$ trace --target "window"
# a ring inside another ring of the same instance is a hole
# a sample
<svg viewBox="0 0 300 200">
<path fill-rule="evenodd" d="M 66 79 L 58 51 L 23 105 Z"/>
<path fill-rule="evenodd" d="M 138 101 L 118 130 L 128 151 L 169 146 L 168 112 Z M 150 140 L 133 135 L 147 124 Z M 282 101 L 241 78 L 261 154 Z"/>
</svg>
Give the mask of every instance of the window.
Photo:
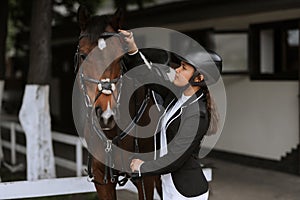
<svg viewBox="0 0 300 200">
<path fill-rule="evenodd" d="M 257 24 L 250 25 L 249 38 L 250 49 L 249 50 L 249 62 L 250 74 L 252 79 L 265 80 L 294 80 L 298 79 L 299 55 L 299 19 L 295 20 L 283 21 L 269 23 Z"/>
<path fill-rule="evenodd" d="M 221 56 L 223 61 L 222 74 L 241 74 L 248 73 L 248 31 L 216 31 L 212 29 L 207 29 L 194 31 L 184 33 L 191 37 L 195 40 L 205 48 L 213 50 Z"/>
<path fill-rule="evenodd" d="M 223 61 L 223 66 L 222 73 L 225 74 L 237 74 L 248 73 L 248 33 L 246 32 L 217 32 L 213 34 L 214 47 L 215 45 L 214 50 L 222 57 Z"/>
</svg>

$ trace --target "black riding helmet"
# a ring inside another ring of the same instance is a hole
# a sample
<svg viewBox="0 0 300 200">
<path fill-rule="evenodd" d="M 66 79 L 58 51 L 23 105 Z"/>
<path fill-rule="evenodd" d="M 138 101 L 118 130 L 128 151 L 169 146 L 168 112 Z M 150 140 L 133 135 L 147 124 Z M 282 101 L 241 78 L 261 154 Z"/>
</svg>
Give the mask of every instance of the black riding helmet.
<svg viewBox="0 0 300 200">
<path fill-rule="evenodd" d="M 222 58 L 215 52 L 211 50 L 204 50 L 200 51 L 190 51 L 181 56 L 176 55 L 177 58 L 181 61 L 183 61 L 191 65 L 195 68 L 195 71 L 192 77 L 190 78 L 189 83 L 194 86 L 198 85 L 200 86 L 204 84 L 201 82 L 194 82 L 194 78 L 201 74 L 205 77 L 204 78 L 206 85 L 211 85 L 215 83 L 219 80 L 221 71 L 222 71 Z"/>
</svg>

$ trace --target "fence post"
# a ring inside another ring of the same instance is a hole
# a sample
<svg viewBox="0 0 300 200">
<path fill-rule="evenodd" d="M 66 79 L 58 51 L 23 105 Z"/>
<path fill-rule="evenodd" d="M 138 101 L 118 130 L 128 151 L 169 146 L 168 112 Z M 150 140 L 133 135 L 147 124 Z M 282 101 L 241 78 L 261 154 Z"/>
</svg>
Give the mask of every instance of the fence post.
<svg viewBox="0 0 300 200">
<path fill-rule="evenodd" d="M 76 176 L 78 177 L 82 175 L 81 169 L 82 171 L 82 164 L 83 160 L 82 155 L 82 144 L 80 140 L 81 139 L 77 139 L 76 148 Z"/>
<path fill-rule="evenodd" d="M 0 80 L 0 115 L 2 110 L 2 100 L 4 88 L 4 80 Z M 2 144 L 1 131 L 1 126 L 0 129 L 0 168 L 1 166 L 2 163 L 1 163 L 4 157 L 2 148 Z M 1 115 L 0 116 L 0 124 L 2 120 L 1 119 Z M 1 175 L 0 177 L 0 183 L 1 181 Z"/>
<path fill-rule="evenodd" d="M 10 124 L 10 133 L 11 139 L 10 137 L 11 141 L 11 164 L 14 165 L 16 164 L 16 134 L 15 125 L 12 121 Z"/>
</svg>

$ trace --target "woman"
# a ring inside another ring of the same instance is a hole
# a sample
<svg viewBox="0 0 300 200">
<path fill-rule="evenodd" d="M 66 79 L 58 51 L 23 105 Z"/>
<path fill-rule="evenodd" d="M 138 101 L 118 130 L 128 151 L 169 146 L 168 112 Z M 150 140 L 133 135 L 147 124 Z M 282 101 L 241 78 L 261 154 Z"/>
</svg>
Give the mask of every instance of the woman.
<svg viewBox="0 0 300 200">
<path fill-rule="evenodd" d="M 132 172 L 137 171 L 144 174 L 162 174 L 163 199 L 177 199 L 175 200 L 186 199 L 201 200 L 208 199 L 208 183 L 203 173 L 198 157 L 200 146 L 203 136 L 209 132 L 215 132 L 216 126 L 209 126 L 216 123 L 216 114 L 213 108 L 213 104 L 206 84 L 212 84 L 219 79 L 219 73 L 213 75 L 208 73 L 215 65 L 221 72 L 222 60 L 216 53 L 210 51 L 205 53 L 208 57 L 203 56 L 204 52 L 190 52 L 183 57 L 178 57 L 181 61 L 180 65 L 176 70 L 175 78 L 171 78 L 172 70 L 165 66 L 156 66 L 152 64 L 145 57 L 138 49 L 134 41 L 133 35 L 130 31 L 119 30 L 125 36 L 125 40 L 128 44 L 128 55 L 124 55 L 124 63 L 128 69 L 139 66 L 141 70 L 136 70 L 134 77 L 138 80 L 153 80 L 156 84 L 151 84 L 149 87 L 161 95 L 164 101 L 163 105 L 166 109 L 160 120 L 160 153 L 159 158 L 147 161 L 140 159 L 133 159 L 130 165 Z M 205 76 L 210 77 L 204 81 Z"/>
</svg>

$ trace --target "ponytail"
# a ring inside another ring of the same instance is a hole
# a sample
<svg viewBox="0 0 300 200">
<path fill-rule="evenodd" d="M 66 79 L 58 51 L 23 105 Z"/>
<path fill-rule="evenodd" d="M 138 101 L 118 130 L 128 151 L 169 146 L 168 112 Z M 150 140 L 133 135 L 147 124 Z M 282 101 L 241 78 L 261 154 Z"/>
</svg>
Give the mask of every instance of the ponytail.
<svg viewBox="0 0 300 200">
<path fill-rule="evenodd" d="M 207 100 L 207 110 L 209 114 L 209 127 L 206 134 L 207 135 L 209 136 L 210 135 L 216 134 L 219 128 L 219 116 L 217 110 L 216 104 L 214 100 L 210 94 L 209 90 L 208 90 L 207 86 L 203 86 L 205 87 L 201 87 L 201 88 L 204 92 L 206 96 Z"/>
</svg>

